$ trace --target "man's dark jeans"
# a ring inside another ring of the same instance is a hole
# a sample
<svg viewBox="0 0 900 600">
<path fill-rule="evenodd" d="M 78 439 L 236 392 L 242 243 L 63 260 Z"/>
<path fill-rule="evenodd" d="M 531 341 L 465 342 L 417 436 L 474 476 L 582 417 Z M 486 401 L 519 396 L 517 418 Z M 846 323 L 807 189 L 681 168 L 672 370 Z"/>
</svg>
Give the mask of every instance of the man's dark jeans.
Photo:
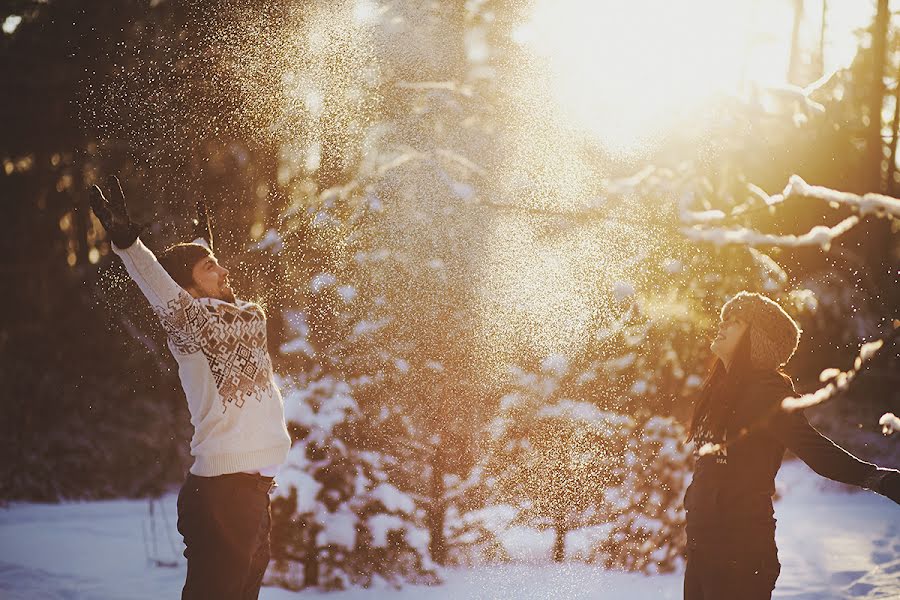
<svg viewBox="0 0 900 600">
<path fill-rule="evenodd" d="M 770 547 L 761 549 L 751 544 L 741 548 L 703 547 L 688 547 L 688 557 L 684 583 L 684 600 L 770 600 L 780 571 L 780 564 L 777 557 L 777 551 L 772 541 Z"/>
<path fill-rule="evenodd" d="M 189 474 L 178 495 L 178 531 L 182 534 L 186 547 L 184 554 L 188 563 L 186 580 L 182 594 L 182 600 L 246 600 L 257 599 L 264 574 L 269 561 L 271 517 L 269 493 L 273 485 L 272 478 L 243 473 L 237 473 L 212 477 L 201 477 Z"/>
</svg>

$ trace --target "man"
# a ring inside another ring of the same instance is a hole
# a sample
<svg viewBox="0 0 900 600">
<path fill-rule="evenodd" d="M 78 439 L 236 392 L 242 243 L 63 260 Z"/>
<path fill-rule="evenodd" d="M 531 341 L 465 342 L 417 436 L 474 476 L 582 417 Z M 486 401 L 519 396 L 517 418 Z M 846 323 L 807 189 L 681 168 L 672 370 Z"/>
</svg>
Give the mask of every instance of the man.
<svg viewBox="0 0 900 600">
<path fill-rule="evenodd" d="M 236 299 L 230 286 L 227 269 L 220 265 L 212 252 L 210 228 L 201 202 L 195 224 L 206 239 L 170 247 L 159 260 L 138 238 L 141 228 L 129 218 L 119 180 L 113 176 L 108 178 L 109 200 L 96 185 L 91 189 L 91 207 L 112 240 L 113 249 L 152 306 L 167 334 L 169 349 L 176 359 L 194 430 L 191 447 L 194 462 L 178 496 L 178 531 L 183 535 L 188 566 L 182 599 L 257 599 L 269 558 L 270 507 L 269 496 L 278 466 L 284 461 L 292 442 L 285 426 L 282 396 L 274 383 L 270 356 L 267 351 L 266 316 L 258 305 Z"/>
</svg>

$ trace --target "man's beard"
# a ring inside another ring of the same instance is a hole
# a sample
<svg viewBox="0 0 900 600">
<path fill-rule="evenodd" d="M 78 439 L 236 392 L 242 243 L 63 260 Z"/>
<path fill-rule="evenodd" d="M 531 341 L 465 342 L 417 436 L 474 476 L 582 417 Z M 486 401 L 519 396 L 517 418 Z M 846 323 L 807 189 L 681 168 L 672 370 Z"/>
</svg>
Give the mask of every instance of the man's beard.
<svg viewBox="0 0 900 600">
<path fill-rule="evenodd" d="M 232 289 L 230 287 L 226 288 L 221 288 L 218 297 L 218 299 L 229 303 L 236 304 L 236 297 Z"/>
</svg>

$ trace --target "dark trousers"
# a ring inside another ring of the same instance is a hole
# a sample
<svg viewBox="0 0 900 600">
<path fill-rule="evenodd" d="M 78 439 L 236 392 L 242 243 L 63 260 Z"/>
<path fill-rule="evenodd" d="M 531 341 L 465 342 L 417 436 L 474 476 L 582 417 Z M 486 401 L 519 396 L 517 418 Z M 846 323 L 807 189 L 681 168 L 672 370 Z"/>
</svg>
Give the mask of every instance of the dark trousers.
<svg viewBox="0 0 900 600">
<path fill-rule="evenodd" d="M 189 473 L 180 491 L 178 498 L 178 531 L 182 534 L 186 548 L 183 555 L 187 558 L 187 575 L 182 594 L 182 600 L 246 600 L 257 599 L 269 559 L 271 518 L 269 492 L 273 486 L 273 479 L 257 475 L 237 473 L 213 477 L 200 477 Z"/>
<path fill-rule="evenodd" d="M 726 549 L 718 547 L 689 547 L 684 583 L 684 600 L 770 600 L 781 568 L 774 545 L 763 550 L 749 546 L 735 549 Z"/>
</svg>

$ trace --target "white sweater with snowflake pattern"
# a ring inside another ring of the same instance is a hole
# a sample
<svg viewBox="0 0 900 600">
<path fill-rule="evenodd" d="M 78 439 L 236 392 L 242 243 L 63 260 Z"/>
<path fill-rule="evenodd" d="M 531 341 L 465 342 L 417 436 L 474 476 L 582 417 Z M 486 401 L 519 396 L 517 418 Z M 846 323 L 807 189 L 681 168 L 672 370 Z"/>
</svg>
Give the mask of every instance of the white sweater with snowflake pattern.
<svg viewBox="0 0 900 600">
<path fill-rule="evenodd" d="M 169 347 L 178 364 L 180 378 L 187 400 L 194 432 L 191 442 L 191 454 L 195 457 L 190 473 L 206 477 L 260 469 L 283 463 L 291 444 L 284 418 L 283 399 L 275 383 L 267 344 L 265 312 L 258 305 L 238 300 L 235 304 L 211 298 L 195 299 L 172 279 L 149 249 L 139 239 L 127 249 L 112 247 L 153 308 L 167 334 Z"/>
</svg>

